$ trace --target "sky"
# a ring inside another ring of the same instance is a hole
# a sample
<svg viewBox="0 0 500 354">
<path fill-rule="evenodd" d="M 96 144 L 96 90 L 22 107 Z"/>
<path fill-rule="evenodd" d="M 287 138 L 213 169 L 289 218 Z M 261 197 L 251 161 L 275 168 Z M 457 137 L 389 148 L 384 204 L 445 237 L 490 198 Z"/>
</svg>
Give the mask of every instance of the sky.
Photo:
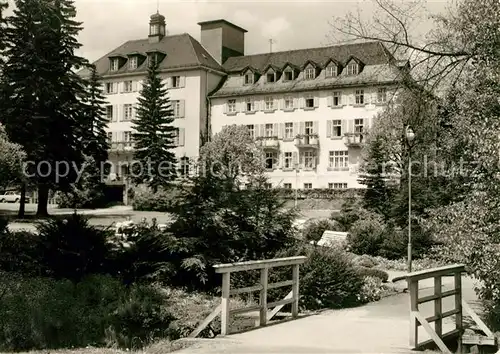
<svg viewBox="0 0 500 354">
<path fill-rule="evenodd" d="M 373 0 L 363 0 L 338 1 L 332 0 L 315 1 L 279 0 L 272 1 L 260 0 L 246 1 L 180 0 L 74 0 L 77 11 L 77 20 L 82 21 L 84 27 L 78 39 L 83 46 L 79 54 L 91 61 L 95 61 L 128 40 L 146 38 L 148 34 L 149 15 L 156 13 L 158 5 L 160 13 L 166 17 L 168 34 L 190 33 L 196 39 L 200 40 L 200 29 L 197 22 L 223 18 L 247 30 L 245 37 L 245 54 L 269 53 L 270 47 L 269 39 L 273 39 L 272 50 L 277 51 L 324 46 L 334 44 L 339 40 L 333 37 L 330 23 L 336 17 L 361 9 L 363 18 L 373 17 Z M 429 14 L 443 12 L 451 0 L 424 0 L 425 5 L 421 13 L 422 22 L 417 25 L 415 31 L 425 33 L 430 27 L 430 22 L 426 19 Z"/>
</svg>

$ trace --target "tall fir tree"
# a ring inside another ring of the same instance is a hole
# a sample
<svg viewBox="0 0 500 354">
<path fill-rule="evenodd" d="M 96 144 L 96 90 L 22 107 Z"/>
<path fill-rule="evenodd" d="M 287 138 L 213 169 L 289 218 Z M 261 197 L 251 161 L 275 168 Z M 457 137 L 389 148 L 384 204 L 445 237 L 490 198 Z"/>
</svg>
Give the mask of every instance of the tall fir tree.
<svg viewBox="0 0 500 354">
<path fill-rule="evenodd" d="M 133 174 L 133 181 L 138 184 L 145 183 L 155 192 L 161 187 L 167 187 L 170 182 L 176 178 L 176 159 L 174 151 L 175 145 L 174 140 L 177 134 L 177 129 L 172 125 L 174 118 L 167 90 L 164 86 L 158 72 L 158 64 L 151 56 L 147 79 L 138 99 L 137 116 L 133 121 L 136 132 L 132 135 L 135 144 L 134 155 L 135 163 L 132 170 Z"/>
<path fill-rule="evenodd" d="M 16 0 L 14 14 L 8 18 L 9 27 L 6 31 L 6 61 L 3 74 L 5 84 L 0 97 L 0 108 L 5 112 L 2 121 L 11 140 L 22 145 L 30 163 L 30 182 L 38 187 L 38 202 L 37 215 L 48 215 L 47 205 L 50 189 L 64 189 L 76 180 L 77 170 L 83 162 L 83 138 L 79 136 L 86 106 L 83 100 L 85 93 L 85 82 L 74 70 L 88 64 L 86 60 L 76 55 L 74 51 L 81 47 L 76 38 L 81 28 L 81 23 L 74 21 L 76 11 L 72 1 L 68 0 L 41 1 L 37 0 Z"/>
<path fill-rule="evenodd" d="M 2 70 L 2 66 L 4 62 L 3 59 L 3 53 L 5 49 L 5 38 L 6 22 L 5 17 L 3 14 L 8 7 L 8 2 L 4 0 L 0 0 L 0 74 Z"/>
</svg>

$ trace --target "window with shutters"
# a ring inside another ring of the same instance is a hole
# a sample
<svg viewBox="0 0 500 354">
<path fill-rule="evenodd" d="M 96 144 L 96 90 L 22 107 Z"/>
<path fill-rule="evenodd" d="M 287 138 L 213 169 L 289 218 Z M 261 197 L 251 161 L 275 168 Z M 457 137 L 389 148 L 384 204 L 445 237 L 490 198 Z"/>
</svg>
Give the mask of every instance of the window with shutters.
<svg viewBox="0 0 500 354">
<path fill-rule="evenodd" d="M 181 85 L 181 77 L 179 76 L 175 76 L 171 77 L 171 87 L 174 88 L 179 88 Z"/>
<path fill-rule="evenodd" d="M 342 150 L 338 151 L 330 151 L 329 154 L 329 168 L 336 169 L 345 169 L 349 167 L 348 156 L 348 151 L 346 150 Z"/>
<path fill-rule="evenodd" d="M 231 114 L 232 113 L 236 113 L 236 99 L 231 99 L 227 101 L 227 112 Z"/>
<path fill-rule="evenodd" d="M 254 112 L 255 110 L 255 103 L 253 99 L 249 98 L 246 99 L 245 110 L 247 112 Z"/>
<path fill-rule="evenodd" d="M 179 146 L 180 140 L 180 130 L 178 127 L 175 132 L 174 139 L 173 138 L 174 142 L 174 146 Z"/>
<path fill-rule="evenodd" d="M 293 123 L 292 122 L 288 122 L 286 123 L 285 124 L 285 132 L 284 139 L 292 140 L 294 137 L 293 127 Z"/>
<path fill-rule="evenodd" d="M 116 87 L 115 83 L 106 83 L 105 88 L 106 86 L 105 93 L 107 94 L 111 94 L 116 93 Z"/>
<path fill-rule="evenodd" d="M 130 142 L 131 140 L 131 131 L 125 131 L 123 136 L 124 138 L 124 142 Z"/>
<path fill-rule="evenodd" d="M 337 183 L 333 182 L 335 183 L 328 183 L 328 188 L 331 189 L 347 189 L 347 183 Z"/>
<path fill-rule="evenodd" d="M 173 100 L 172 103 L 172 108 L 174 117 L 180 117 L 181 109 L 180 105 L 180 101 L 178 100 Z"/>
<path fill-rule="evenodd" d="M 304 189 L 312 189 L 312 183 L 304 183 Z"/>
<path fill-rule="evenodd" d="M 130 80 L 126 81 L 124 81 L 123 84 L 123 91 L 127 93 L 130 92 L 132 92 L 133 88 L 132 85 L 133 87 L 132 83 L 134 83 Z"/>
<path fill-rule="evenodd" d="M 333 98 L 332 105 L 336 107 L 341 106 L 341 93 L 340 91 L 337 91 L 333 92 Z"/>
<path fill-rule="evenodd" d="M 355 91 L 355 103 L 356 105 L 360 105 L 364 104 L 364 90 L 360 89 Z"/>
<path fill-rule="evenodd" d="M 123 120 L 126 121 L 131 121 L 132 119 L 133 109 L 133 105 L 131 104 L 124 104 L 124 113 Z"/>
<path fill-rule="evenodd" d="M 315 155 L 313 151 L 305 151 L 303 156 L 304 160 L 304 168 L 309 169 L 311 169 L 315 167 Z"/>
<path fill-rule="evenodd" d="M 355 119 L 354 122 L 354 132 L 357 133 L 361 133 L 363 132 L 364 124 L 364 119 Z"/>
<path fill-rule="evenodd" d="M 293 97 L 289 96 L 285 96 L 284 99 L 284 109 L 286 110 L 290 110 L 294 108 L 293 103 Z"/>
<path fill-rule="evenodd" d="M 386 103 L 387 99 L 387 89 L 385 88 L 378 88 L 377 93 L 377 103 Z"/>
<path fill-rule="evenodd" d="M 274 136 L 273 124 L 266 124 L 265 127 L 265 135 L 266 137 L 270 137 Z"/>
<path fill-rule="evenodd" d="M 265 98 L 265 110 L 274 110 L 274 101 L 273 97 L 269 96 L 268 96 L 266 97 Z"/>
<path fill-rule="evenodd" d="M 131 70 L 137 69 L 138 63 L 138 58 L 135 56 L 129 58 L 129 69 L 133 69 Z"/>
<path fill-rule="evenodd" d="M 292 184 L 290 183 L 284 183 L 283 186 L 284 189 L 292 189 Z"/>
<path fill-rule="evenodd" d="M 265 168 L 268 170 L 272 170 L 276 168 L 277 153 L 275 152 L 266 152 L 265 157 Z"/>
<path fill-rule="evenodd" d="M 306 121 L 305 124 L 305 135 L 310 135 L 314 134 L 314 125 L 313 121 Z"/>
<path fill-rule="evenodd" d="M 314 97 L 306 97 L 305 100 L 305 107 L 308 108 L 314 108 Z"/>
<path fill-rule="evenodd" d="M 250 137 L 253 138 L 255 137 L 255 129 L 254 125 L 248 125 L 246 126 L 249 132 Z"/>
<path fill-rule="evenodd" d="M 334 137 L 341 137 L 342 135 L 342 121 L 340 120 L 333 120 L 332 123 L 332 129 L 331 136 Z"/>
<path fill-rule="evenodd" d="M 286 169 L 292 169 L 294 168 L 293 163 L 293 156 L 292 152 L 286 152 L 284 153 L 283 164 L 283 168 Z"/>
<path fill-rule="evenodd" d="M 106 117 L 110 122 L 113 118 L 113 106 L 111 105 L 107 105 L 106 108 Z"/>
<path fill-rule="evenodd" d="M 107 142 L 110 143 L 112 142 L 113 133 L 112 132 L 108 132 L 107 135 Z"/>
</svg>

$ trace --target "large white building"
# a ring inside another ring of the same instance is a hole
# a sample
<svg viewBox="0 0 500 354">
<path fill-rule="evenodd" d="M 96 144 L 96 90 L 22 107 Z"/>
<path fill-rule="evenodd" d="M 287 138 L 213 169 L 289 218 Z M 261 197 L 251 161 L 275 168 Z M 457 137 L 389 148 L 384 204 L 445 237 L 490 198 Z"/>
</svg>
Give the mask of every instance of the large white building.
<svg viewBox="0 0 500 354">
<path fill-rule="evenodd" d="M 260 143 L 266 154 L 266 167 L 273 185 L 288 188 L 359 188 L 356 170 L 363 142 L 363 133 L 372 123 L 373 118 L 393 96 L 406 64 L 396 61 L 381 43 L 374 42 L 278 52 L 254 55 L 244 55 L 246 30 L 225 20 L 201 22 L 201 43 L 188 34 L 166 36 L 165 17 L 155 13 L 150 20 L 148 39 L 128 41 L 95 62 L 98 73 L 102 78 L 107 100 L 106 113 L 109 120 L 108 132 L 112 147 L 109 158 L 114 165 L 112 176 L 116 184 L 122 184 L 127 164 L 132 160 L 131 121 L 135 114 L 138 94 L 146 74 L 148 59 L 154 56 L 158 60 L 161 74 L 168 88 L 176 117 L 175 124 L 178 134 L 176 153 L 183 173 L 187 168 L 182 162 L 198 156 L 200 147 L 207 137 L 220 131 L 225 125 L 238 124 L 247 126 L 250 132 Z"/>
</svg>

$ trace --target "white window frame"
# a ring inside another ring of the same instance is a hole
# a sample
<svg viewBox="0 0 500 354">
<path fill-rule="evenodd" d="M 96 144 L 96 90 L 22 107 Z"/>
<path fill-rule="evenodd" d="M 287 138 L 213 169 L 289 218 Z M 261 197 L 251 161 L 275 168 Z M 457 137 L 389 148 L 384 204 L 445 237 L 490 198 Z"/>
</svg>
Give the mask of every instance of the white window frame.
<svg viewBox="0 0 500 354">
<path fill-rule="evenodd" d="M 274 124 L 270 123 L 266 123 L 265 126 L 265 136 L 268 137 L 273 137 L 274 135 Z"/>
<path fill-rule="evenodd" d="M 244 76 L 244 85 L 250 85 L 254 84 L 254 74 L 251 72 L 247 72 Z"/>
<path fill-rule="evenodd" d="M 251 98 L 247 98 L 245 102 L 245 111 L 248 112 L 255 112 L 255 100 Z M 248 109 L 249 105 L 249 103 L 251 108 L 250 110 Z"/>
<path fill-rule="evenodd" d="M 180 101 L 178 100 L 173 100 L 172 103 L 173 116 L 176 117 L 180 117 Z"/>
<path fill-rule="evenodd" d="M 347 75 L 351 76 L 356 75 L 359 73 L 359 64 L 355 62 L 350 62 L 347 68 Z"/>
<path fill-rule="evenodd" d="M 108 94 L 112 94 L 116 93 L 116 86 L 114 82 L 107 82 L 105 85 L 106 90 L 105 93 Z"/>
<path fill-rule="evenodd" d="M 387 101 L 387 88 L 383 87 L 385 88 L 378 88 L 377 93 L 377 103 L 386 103 Z"/>
<path fill-rule="evenodd" d="M 293 81 L 295 78 L 295 74 L 293 70 L 292 69 L 288 69 L 283 72 L 283 80 L 284 82 Z M 287 74 L 290 73 L 290 78 L 287 78 Z"/>
<path fill-rule="evenodd" d="M 331 182 L 333 183 L 328 183 L 328 188 L 331 189 L 347 189 L 348 184 L 344 182 Z"/>
<path fill-rule="evenodd" d="M 329 168 L 340 169 L 345 169 L 349 167 L 349 159 L 348 150 L 335 150 L 329 152 Z"/>
<path fill-rule="evenodd" d="M 265 110 L 269 110 L 268 111 L 276 109 L 274 107 L 274 98 L 270 96 L 266 96 L 265 99 Z"/>
<path fill-rule="evenodd" d="M 133 81 L 131 80 L 127 80 L 123 82 L 124 88 L 124 92 L 126 92 L 128 93 L 133 91 Z"/>
<path fill-rule="evenodd" d="M 118 71 L 119 69 L 119 59 L 111 59 L 110 67 L 110 71 Z"/>
<path fill-rule="evenodd" d="M 331 123 L 332 128 L 331 135 L 333 137 L 341 137 L 343 133 L 342 130 L 342 120 L 332 120 L 332 125 Z M 338 135 L 337 133 L 338 131 Z"/>
<path fill-rule="evenodd" d="M 315 156 L 316 156 L 314 152 L 315 151 L 305 151 L 303 152 L 304 168 L 309 169 L 310 169 L 314 168 Z"/>
<path fill-rule="evenodd" d="M 110 143 L 112 142 L 113 134 L 112 132 L 107 132 L 106 137 L 107 135 L 107 142 Z"/>
<path fill-rule="evenodd" d="M 325 70 L 326 70 L 326 77 L 334 77 L 338 75 L 338 70 L 336 65 L 332 64 L 328 66 L 327 66 Z"/>
<path fill-rule="evenodd" d="M 236 99 L 229 99 L 227 102 L 227 112 L 230 113 L 236 113 Z"/>
<path fill-rule="evenodd" d="M 180 87 L 181 77 L 179 76 L 172 76 L 171 79 L 171 87 L 174 88 L 178 88 Z"/>
<path fill-rule="evenodd" d="M 133 112 L 133 104 L 124 104 L 124 110 L 123 121 L 130 121 L 132 120 Z"/>
<path fill-rule="evenodd" d="M 276 78 L 276 74 L 273 70 L 269 70 L 266 74 L 266 82 L 269 83 L 275 83 L 277 81 Z M 272 80 L 270 81 L 269 79 L 272 74 Z"/>
<path fill-rule="evenodd" d="M 312 183 L 304 183 L 303 186 L 304 189 L 312 189 Z"/>
<path fill-rule="evenodd" d="M 288 169 L 292 169 L 294 168 L 293 163 L 293 153 L 291 152 L 284 152 L 283 165 L 284 163 L 283 168 Z"/>
<path fill-rule="evenodd" d="M 309 109 L 315 108 L 314 101 L 314 97 L 310 96 L 306 96 L 304 99 L 304 108 Z M 312 106 L 308 106 L 308 101 L 312 102 Z"/>
<path fill-rule="evenodd" d="M 364 129 L 364 119 L 362 118 L 358 118 L 354 119 L 354 132 L 357 133 L 363 133 Z"/>
<path fill-rule="evenodd" d="M 292 109 L 294 108 L 293 101 L 293 97 L 291 96 L 285 96 L 284 99 L 284 109 Z"/>
<path fill-rule="evenodd" d="M 112 121 L 114 113 L 114 110 L 113 105 L 108 105 L 105 107 L 106 111 L 106 118 L 110 121 Z"/>
<path fill-rule="evenodd" d="M 284 125 L 285 125 L 284 134 L 284 139 L 290 139 L 290 140 L 294 138 L 293 123 L 294 122 L 285 122 Z"/>
<path fill-rule="evenodd" d="M 132 141 L 132 132 L 130 131 L 125 131 L 123 132 L 124 142 L 128 142 Z"/>
<path fill-rule="evenodd" d="M 342 95 L 341 91 L 334 91 L 332 95 L 332 105 L 336 107 L 338 107 L 342 105 Z"/>
<path fill-rule="evenodd" d="M 290 183 L 284 183 L 283 186 L 284 189 L 292 189 L 292 184 Z"/>
<path fill-rule="evenodd" d="M 311 67 L 307 67 L 304 73 L 304 76 L 306 80 L 310 80 L 315 79 L 315 68 Z"/>
<path fill-rule="evenodd" d="M 304 125 L 304 131 L 305 135 L 310 135 L 315 134 L 314 129 L 314 122 L 312 121 L 306 121 Z"/>
<path fill-rule="evenodd" d="M 246 126 L 249 131 L 250 137 L 253 138 L 255 137 L 255 125 L 251 124 Z"/>
<path fill-rule="evenodd" d="M 265 155 L 265 169 L 268 170 L 273 170 L 277 168 L 277 153 L 275 152 L 266 152 Z M 270 158 L 272 162 L 270 167 L 267 166 L 267 162 Z"/>
<path fill-rule="evenodd" d="M 365 104 L 364 95 L 364 90 L 362 89 L 357 89 L 359 90 L 355 90 L 355 104 L 357 105 L 361 105 Z"/>
<path fill-rule="evenodd" d="M 131 70 L 137 69 L 138 65 L 138 60 L 137 56 L 134 56 L 129 58 L 129 69 L 133 69 Z"/>
</svg>

